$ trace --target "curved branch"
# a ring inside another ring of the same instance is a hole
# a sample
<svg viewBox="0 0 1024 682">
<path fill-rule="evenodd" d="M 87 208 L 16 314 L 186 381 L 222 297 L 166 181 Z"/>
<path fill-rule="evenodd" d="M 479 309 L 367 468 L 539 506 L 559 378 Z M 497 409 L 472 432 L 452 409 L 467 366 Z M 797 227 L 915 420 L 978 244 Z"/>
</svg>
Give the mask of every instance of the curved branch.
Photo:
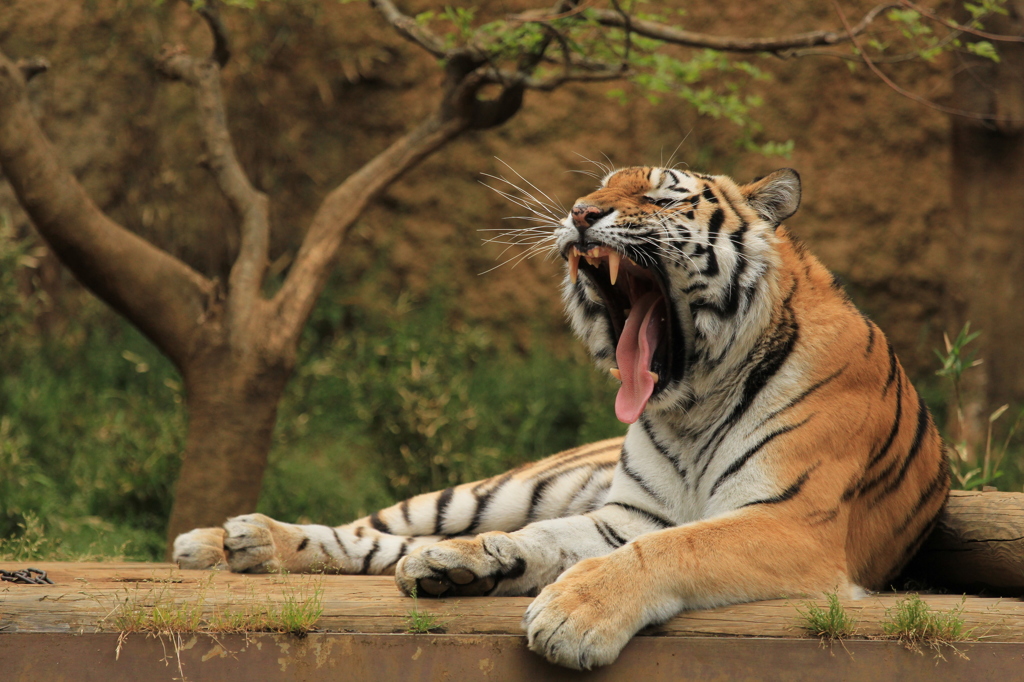
<svg viewBox="0 0 1024 682">
<path fill-rule="evenodd" d="M 421 47 L 437 58 L 446 58 L 450 51 L 445 46 L 444 40 L 425 27 L 416 22 L 413 18 L 403 13 L 389 0 L 369 0 L 371 6 L 383 15 L 383 16 L 402 36 Z"/>
<path fill-rule="evenodd" d="M 575 71 L 569 70 L 558 74 L 543 78 L 528 76 L 523 76 L 521 72 L 491 69 L 483 73 L 488 81 L 497 84 L 505 84 L 518 81 L 526 89 L 547 92 L 552 91 L 567 83 L 574 82 L 607 82 L 626 78 L 634 73 L 630 70 L 624 70 L 618 67 L 610 67 L 603 71 Z"/>
<path fill-rule="evenodd" d="M 207 24 L 214 40 L 214 48 L 210 58 L 222 68 L 230 61 L 230 45 L 227 32 L 220 18 L 216 0 L 183 0 L 203 18 Z"/>
<path fill-rule="evenodd" d="M 283 285 L 272 301 L 277 321 L 270 344 L 279 347 L 294 343 L 298 337 L 328 279 L 347 231 L 372 199 L 397 178 L 427 156 L 466 130 L 468 126 L 465 120 L 433 114 L 350 176 L 327 196 L 315 214 L 295 260 Z"/>
<path fill-rule="evenodd" d="M 17 66 L 0 53 L 0 166 L 13 188 L 18 199 L 43 237 L 65 265 L 84 285 L 136 326 L 181 369 L 191 352 L 192 342 L 215 290 L 214 284 L 180 261 L 109 219 L 92 201 L 71 173 L 64 167 L 30 111 L 24 80 Z"/>
<path fill-rule="evenodd" d="M 656 22 L 633 17 L 627 18 L 615 10 L 588 9 L 586 14 L 604 26 L 628 29 L 637 34 L 670 43 L 689 47 L 713 49 L 718 51 L 748 53 L 755 52 L 776 52 L 790 49 L 832 45 L 850 41 L 852 37 L 863 33 L 880 14 L 889 9 L 900 7 L 901 3 L 883 3 L 870 10 L 859 23 L 848 31 L 816 31 L 788 36 L 757 38 L 722 37 L 688 31 Z"/>
<path fill-rule="evenodd" d="M 506 121 L 520 109 L 525 87 L 519 74 L 504 84 L 498 96 L 490 100 L 478 100 L 479 89 L 492 82 L 487 75 L 490 68 L 465 53 L 452 52 L 446 65 L 446 80 L 444 96 L 437 111 L 350 176 L 327 196 L 316 213 L 285 282 L 273 299 L 272 304 L 277 323 L 268 344 L 280 347 L 295 343 L 328 279 L 348 229 L 355 221 L 369 202 L 392 182 L 423 159 L 467 130 L 493 127 Z"/>
<path fill-rule="evenodd" d="M 229 275 L 228 300 L 228 314 L 240 321 L 248 319 L 252 308 L 260 298 L 268 261 L 270 223 L 269 214 L 269 201 L 266 195 L 253 187 L 237 158 L 227 123 L 220 77 L 220 68 L 214 59 L 199 61 L 187 55 L 181 48 L 165 49 L 157 59 L 157 67 L 165 76 L 186 82 L 195 90 L 201 134 L 207 153 L 205 164 L 213 175 L 219 187 L 241 222 L 239 229 L 240 249 Z M 232 325 L 232 330 L 238 330 L 237 325 Z"/>
</svg>

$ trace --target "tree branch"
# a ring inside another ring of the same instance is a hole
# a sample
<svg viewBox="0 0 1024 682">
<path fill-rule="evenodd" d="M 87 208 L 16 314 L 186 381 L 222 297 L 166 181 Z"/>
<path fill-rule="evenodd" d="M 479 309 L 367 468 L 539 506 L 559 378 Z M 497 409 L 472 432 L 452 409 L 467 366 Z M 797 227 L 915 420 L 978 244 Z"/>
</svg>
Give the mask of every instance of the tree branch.
<svg viewBox="0 0 1024 682">
<path fill-rule="evenodd" d="M 50 64 L 46 59 L 38 57 L 32 58 L 23 58 L 16 61 L 16 63 L 21 72 L 26 83 L 36 76 L 41 74 L 49 70 Z"/>
<path fill-rule="evenodd" d="M 690 47 L 711 49 L 728 52 L 778 52 L 790 49 L 832 45 L 849 41 L 852 37 L 863 33 L 880 14 L 889 9 L 900 7 L 901 3 L 883 3 L 870 10 L 859 23 L 848 31 L 817 31 L 781 37 L 749 38 L 722 37 L 688 31 L 656 22 L 629 17 L 625 18 L 619 11 L 600 9 L 587 9 L 588 16 L 605 26 L 628 29 L 637 34 L 670 43 Z M 538 20 L 533 16 L 529 20 Z"/>
<path fill-rule="evenodd" d="M 249 319 L 252 308 L 260 298 L 268 261 L 270 224 L 269 219 L 269 201 L 266 195 L 253 187 L 237 158 L 227 123 L 219 67 L 215 57 L 200 61 L 189 56 L 181 48 L 165 49 L 157 59 L 157 67 L 165 76 L 188 83 L 195 91 L 201 133 L 207 153 L 205 163 L 240 221 L 239 233 L 240 247 L 229 276 L 228 299 L 228 314 L 242 323 Z M 232 324 L 233 331 L 242 331 L 240 326 Z"/>
<path fill-rule="evenodd" d="M 860 47 L 844 13 L 836 0 L 831 1 L 840 19 L 846 28 L 854 48 L 872 72 L 889 87 L 899 94 L 913 101 L 943 113 L 970 119 L 997 122 L 1011 122 L 1015 119 L 978 113 L 945 106 L 932 101 L 904 89 L 889 78 Z"/>
<path fill-rule="evenodd" d="M 221 69 L 227 64 L 230 58 L 230 44 L 226 30 L 220 19 L 216 0 L 185 0 L 190 6 L 195 11 L 205 20 L 211 32 L 214 42 L 214 48 L 211 55 L 211 60 L 216 62 Z"/>
<path fill-rule="evenodd" d="M 192 339 L 214 293 L 214 285 L 185 264 L 112 221 L 95 205 L 69 171 L 62 165 L 48 140 L 31 113 L 21 70 L 0 53 L 0 166 L 37 229 L 61 260 L 84 285 L 136 326 L 181 369 L 190 353 Z"/>
<path fill-rule="evenodd" d="M 994 41 L 1003 42 L 1024 42 L 1024 36 L 1016 36 L 1010 35 L 994 34 L 978 30 L 958 23 L 938 16 L 934 12 L 927 8 L 922 7 L 909 0 L 901 0 L 902 5 L 919 13 L 923 16 L 952 30 L 970 34 L 979 37 Z"/>
<path fill-rule="evenodd" d="M 392 182 L 420 161 L 468 128 L 466 121 L 433 114 L 350 176 L 327 196 L 317 211 L 284 284 L 272 301 L 278 323 L 275 328 L 280 337 L 272 341 L 278 346 L 293 342 L 300 333 L 328 279 L 347 231 L 371 200 Z"/>
<path fill-rule="evenodd" d="M 444 40 L 425 27 L 416 22 L 415 19 L 403 13 L 389 0 L 370 0 L 370 5 L 383 15 L 386 21 L 394 27 L 399 34 L 421 47 L 437 58 L 447 58 L 450 51 L 445 46 Z"/>
<path fill-rule="evenodd" d="M 556 75 L 545 78 L 538 78 L 530 76 L 524 76 L 519 72 L 513 72 L 506 70 L 489 69 L 483 74 L 489 82 L 500 84 L 507 84 L 518 81 L 526 89 L 542 91 L 552 91 L 564 84 L 571 82 L 607 82 L 622 79 L 631 75 L 632 71 L 614 67 L 609 67 L 603 71 L 578 71 L 568 70 Z"/>
<path fill-rule="evenodd" d="M 326 197 L 315 215 L 286 280 L 272 301 L 277 319 L 275 344 L 287 344 L 295 342 L 330 274 L 346 233 L 371 199 L 424 158 L 467 130 L 490 128 L 504 123 L 521 108 L 525 86 L 520 73 L 513 74 L 511 80 L 503 83 L 501 92 L 494 99 L 482 100 L 477 97 L 482 86 L 495 82 L 488 77 L 489 66 L 466 53 L 453 51 L 447 57 L 444 95 L 437 111 L 349 177 Z"/>
</svg>

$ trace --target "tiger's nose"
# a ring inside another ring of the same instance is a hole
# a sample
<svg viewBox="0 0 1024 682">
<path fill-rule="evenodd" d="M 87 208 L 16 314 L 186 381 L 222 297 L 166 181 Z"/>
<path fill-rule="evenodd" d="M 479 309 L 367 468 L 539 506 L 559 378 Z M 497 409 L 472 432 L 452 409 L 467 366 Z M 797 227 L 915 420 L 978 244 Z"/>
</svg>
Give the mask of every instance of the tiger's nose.
<svg viewBox="0 0 1024 682">
<path fill-rule="evenodd" d="M 572 219 L 575 227 L 580 231 L 581 235 L 592 225 L 603 217 L 611 213 L 612 209 L 603 210 L 599 207 L 585 204 L 578 204 L 573 207 L 571 213 Z"/>
</svg>

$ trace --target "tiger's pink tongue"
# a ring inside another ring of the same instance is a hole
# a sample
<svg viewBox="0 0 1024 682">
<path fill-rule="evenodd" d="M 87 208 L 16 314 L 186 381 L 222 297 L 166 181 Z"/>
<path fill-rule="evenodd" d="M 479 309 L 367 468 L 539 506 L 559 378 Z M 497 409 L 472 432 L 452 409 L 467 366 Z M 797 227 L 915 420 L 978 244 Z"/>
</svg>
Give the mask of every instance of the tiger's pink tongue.
<svg viewBox="0 0 1024 682">
<path fill-rule="evenodd" d="M 659 291 L 654 290 L 648 293 L 635 302 L 626 321 L 616 349 L 616 358 L 622 384 L 617 395 L 615 405 L 617 418 L 624 423 L 633 424 L 643 412 L 655 386 L 655 379 L 650 370 L 651 359 L 659 338 L 664 300 Z"/>
</svg>

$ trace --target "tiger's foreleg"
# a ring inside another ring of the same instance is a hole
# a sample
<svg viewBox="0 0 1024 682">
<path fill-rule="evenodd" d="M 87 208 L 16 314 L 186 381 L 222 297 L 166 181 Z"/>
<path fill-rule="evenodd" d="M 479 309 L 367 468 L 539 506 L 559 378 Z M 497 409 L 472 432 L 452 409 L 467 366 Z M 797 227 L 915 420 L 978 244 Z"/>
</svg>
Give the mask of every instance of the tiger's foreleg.
<svg viewBox="0 0 1024 682">
<path fill-rule="evenodd" d="M 535 520 L 582 513 L 602 505 L 606 497 L 621 446 L 618 438 L 560 453 L 495 477 L 413 497 L 351 523 L 337 527 L 281 523 L 259 513 L 230 518 L 222 528 L 197 529 L 179 536 L 174 543 L 173 559 L 183 568 L 210 568 L 221 564 L 237 572 L 315 572 L 322 571 L 351 574 L 391 574 L 397 561 L 413 550 L 455 536 L 466 536 L 493 530 L 516 530 Z"/>
<path fill-rule="evenodd" d="M 644 533 L 671 525 L 669 521 L 640 510 L 630 504 L 611 501 L 600 509 L 583 515 L 536 522 L 516 532 L 488 532 L 472 538 L 447 540 L 411 554 L 399 562 L 396 571 L 396 580 L 400 589 L 408 595 L 459 596 L 483 593 L 508 596 L 521 595 L 533 596 L 567 569 L 583 559 L 605 555 Z"/>
<path fill-rule="evenodd" d="M 762 599 L 814 595 L 833 590 L 846 597 L 859 590 L 848 582 L 841 533 L 813 528 L 798 520 L 778 517 L 763 509 L 749 508 L 721 517 L 645 534 L 604 557 L 582 560 L 542 591 L 523 616 L 530 648 L 553 662 L 581 670 L 612 663 L 632 636 L 645 626 L 667 620 L 684 609 L 698 609 Z"/>
</svg>

